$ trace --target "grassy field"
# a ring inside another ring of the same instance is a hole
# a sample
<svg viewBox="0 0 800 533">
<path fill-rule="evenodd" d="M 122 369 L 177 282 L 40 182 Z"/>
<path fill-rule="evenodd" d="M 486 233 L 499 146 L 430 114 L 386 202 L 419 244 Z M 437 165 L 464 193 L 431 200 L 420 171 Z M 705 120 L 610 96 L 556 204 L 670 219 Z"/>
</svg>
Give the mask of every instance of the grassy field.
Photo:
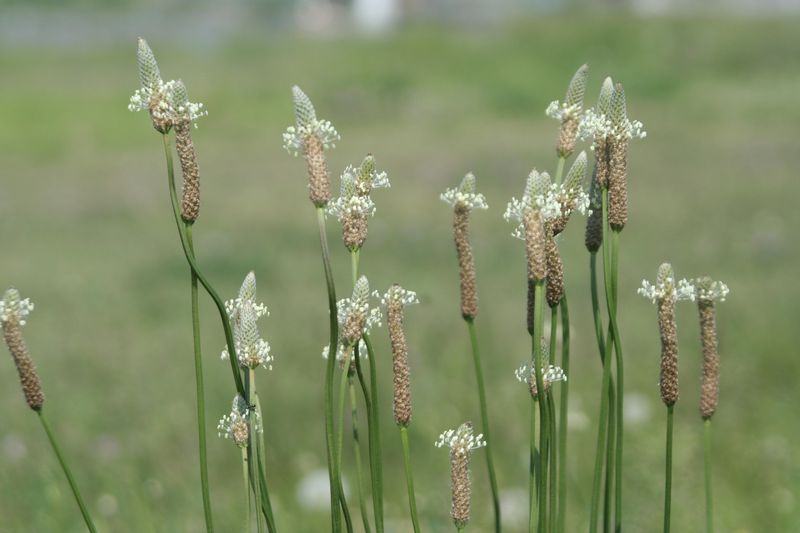
<svg viewBox="0 0 800 533">
<path fill-rule="evenodd" d="M 800 256 L 797 151 L 800 116 L 800 46 L 796 21 L 540 19 L 489 32 L 416 28 L 379 41 L 282 39 L 238 42 L 213 50 L 151 41 L 166 78 L 183 78 L 192 96 L 210 109 L 194 134 L 203 176 L 203 208 L 194 233 L 200 262 L 224 298 L 233 296 L 247 270 L 256 270 L 260 296 L 273 312 L 261 325 L 277 357 L 274 372 L 260 374 L 271 488 L 281 531 L 324 532 L 328 515 L 297 497 L 300 481 L 324 467 L 321 348 L 327 341 L 325 297 L 313 209 L 307 199 L 304 164 L 281 151 L 281 132 L 292 120 L 289 87 L 298 82 L 343 135 L 329 159 L 334 174 L 371 151 L 392 179 L 392 188 L 373 194 L 378 207 L 362 257 L 362 269 L 381 292 L 393 281 L 418 291 L 422 303 L 407 312 L 415 409 L 411 442 L 420 510 L 426 531 L 446 531 L 449 526 L 448 455 L 432 446 L 440 431 L 479 417 L 467 335 L 459 314 L 456 263 L 451 238 L 451 213 L 437 195 L 472 169 L 491 207 L 472 218 L 482 311 L 478 317 L 499 470 L 511 531 L 521 531 L 526 518 L 528 396 L 512 372 L 527 356 L 523 249 L 501 216 L 509 197 L 520 194 L 531 167 L 554 171 L 557 124 L 542 113 L 551 99 L 562 98 L 568 79 L 582 62 L 591 65 L 591 102 L 607 73 L 625 84 L 630 115 L 644 122 L 649 137 L 633 144 L 630 159 L 630 222 L 622 237 L 620 321 L 627 363 L 626 520 L 630 532 L 659 531 L 661 521 L 664 411 L 658 397 L 658 335 L 654 306 L 635 294 L 642 278 L 652 279 L 659 262 L 671 260 L 680 278 L 708 273 L 731 286 L 731 297 L 718 309 L 723 362 L 721 405 L 715 420 L 715 476 L 719 532 L 792 532 L 800 521 L 800 425 L 797 421 L 797 343 L 790 338 L 800 310 L 796 278 Z M 145 116 L 128 113 L 126 103 L 137 82 L 133 40 L 111 48 L 13 49 L 0 56 L 0 244 L 0 286 L 14 285 L 37 304 L 25 333 L 45 385 L 48 410 L 102 530 L 120 532 L 201 531 L 202 518 L 197 461 L 188 273 L 171 218 L 160 141 Z M 0 356 L 0 533 L 81 531 L 81 520 L 37 422 L 23 403 L 11 359 Z M 573 327 L 568 531 L 583 531 L 587 522 L 600 376 L 591 323 L 582 219 L 575 219 L 562 240 Z M 703 518 L 701 426 L 697 410 L 700 364 L 696 308 L 687 303 L 679 307 L 682 389 L 676 412 L 674 531 L 700 531 Z M 215 436 L 216 420 L 228 410 L 233 390 L 227 365 L 218 359 L 224 342 L 211 301 L 202 302 L 213 503 L 219 532 L 239 529 L 243 507 L 238 450 Z M 373 335 L 378 348 L 387 488 L 387 531 L 409 532 L 399 439 L 391 419 L 389 344 L 384 329 Z M 491 516 L 483 456 L 474 461 L 474 531 L 488 531 Z M 349 262 L 335 223 L 329 225 L 340 296 L 349 292 Z M 345 451 L 353 491 L 351 454 Z"/>
</svg>

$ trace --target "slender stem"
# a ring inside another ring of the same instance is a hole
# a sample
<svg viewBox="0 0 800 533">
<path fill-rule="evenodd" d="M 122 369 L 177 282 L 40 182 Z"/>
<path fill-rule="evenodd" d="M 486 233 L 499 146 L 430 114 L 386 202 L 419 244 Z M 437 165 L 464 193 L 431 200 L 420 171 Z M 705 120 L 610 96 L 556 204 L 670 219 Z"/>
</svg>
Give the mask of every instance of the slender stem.
<svg viewBox="0 0 800 533">
<path fill-rule="evenodd" d="M 356 394 L 355 386 L 353 380 L 353 374 L 349 372 L 348 376 L 351 410 L 351 421 L 354 449 L 357 477 L 357 490 L 358 494 L 360 511 L 365 533 L 371 533 L 370 525 L 365 496 L 365 491 L 363 485 L 363 472 L 358 424 L 358 416 Z"/>
<path fill-rule="evenodd" d="M 256 389 L 254 369 L 248 368 L 247 371 L 248 380 L 246 389 L 248 394 L 246 398 L 249 406 L 249 424 L 250 430 L 248 436 L 248 455 L 250 474 L 256 502 L 261 502 L 261 490 L 257 442 L 257 430 L 259 422 L 259 416 L 255 406 L 255 399 Z M 260 513 L 256 513 L 256 526 L 258 533 L 263 533 L 262 522 Z"/>
<path fill-rule="evenodd" d="M 536 416 L 538 409 L 538 402 L 536 397 L 532 397 L 531 402 L 530 431 L 530 445 L 529 496 L 530 503 L 529 512 L 529 533 L 533 533 L 536 531 L 537 515 L 536 511 L 538 507 L 537 503 L 539 494 L 538 491 L 538 480 L 537 476 L 538 468 L 538 457 L 536 445 Z"/>
<path fill-rule="evenodd" d="M 569 380 L 560 383 L 559 427 L 558 478 L 558 514 L 556 531 L 561 532 L 565 531 L 567 500 L 567 436 L 569 389 Z M 569 378 L 570 370 L 570 329 L 569 314 L 566 291 L 565 289 L 560 305 L 562 340 L 561 366 L 565 374 Z"/>
<path fill-rule="evenodd" d="M 58 461 L 66 477 L 84 520 L 88 530 L 92 533 L 96 533 L 96 529 L 79 489 L 63 454 L 51 429 L 49 422 L 42 409 L 36 411 Z"/>
<path fill-rule="evenodd" d="M 380 426 L 378 405 L 376 360 L 373 348 L 369 336 L 365 334 L 363 338 L 367 347 L 368 353 L 370 377 L 371 405 L 370 403 L 371 418 L 368 422 L 370 435 L 369 441 L 370 463 L 372 478 L 374 519 L 377 533 L 383 533 L 384 528 L 383 509 L 383 481 L 382 474 Z"/>
<path fill-rule="evenodd" d="M 615 532 L 620 533 L 622 526 L 622 479 L 623 457 L 623 433 L 624 419 L 623 415 L 624 399 L 624 370 L 622 350 L 622 342 L 617 322 L 618 280 L 618 273 L 619 241 L 620 231 L 612 229 L 611 252 L 611 258 L 612 266 L 611 270 L 612 290 L 611 306 L 609 315 L 615 341 L 615 354 L 617 383 L 616 414 L 616 428 L 615 461 L 616 465 L 614 470 L 615 482 Z"/>
<path fill-rule="evenodd" d="M 608 422 L 606 453 L 606 469 L 604 495 L 603 510 L 603 532 L 608 533 L 612 531 L 611 527 L 613 496 L 614 482 L 615 462 L 615 441 L 616 435 L 615 431 L 616 425 L 615 397 L 611 382 L 609 385 L 609 399 Z"/>
<path fill-rule="evenodd" d="M 261 501 L 262 509 L 269 533 L 274 533 L 276 530 L 268 488 L 266 480 L 266 455 L 263 431 L 263 412 L 261 408 L 258 392 L 254 390 L 256 409 L 262 421 L 262 432 L 258 433 L 258 453 L 257 457 L 258 461 L 258 470 L 260 474 L 261 484 Z"/>
<path fill-rule="evenodd" d="M 168 186 L 173 213 L 182 247 L 186 259 L 197 278 L 216 305 L 222 324 L 229 353 L 230 366 L 238 394 L 246 398 L 244 383 L 238 365 L 238 360 L 231 325 L 223 302 L 219 296 L 199 269 L 186 234 L 180 212 L 175 184 L 174 167 L 171 148 L 168 134 L 162 135 L 166 161 L 168 180 Z"/>
<path fill-rule="evenodd" d="M 339 412 L 337 435 L 337 462 L 341 472 L 343 446 L 345 401 L 347 394 L 347 385 L 350 361 L 349 359 L 342 370 L 342 374 L 340 379 L 338 412 Z M 353 531 L 352 519 L 347 505 L 344 505 L 344 499 L 342 499 L 342 510 L 344 514 L 346 530 L 350 533 Z M 339 482 L 340 484 L 339 489 L 340 495 L 344 495 L 344 489 L 342 479 L 340 475 Z"/>
<path fill-rule="evenodd" d="M 673 416 L 674 406 L 668 406 L 667 411 L 666 446 L 666 461 L 665 484 L 664 517 L 664 533 L 669 533 L 670 529 L 671 507 L 672 466 L 673 430 Z"/>
<path fill-rule="evenodd" d="M 537 396 L 544 397 L 543 366 L 544 355 L 543 355 L 541 341 L 543 333 L 544 317 L 544 280 L 535 282 L 534 293 L 534 330 L 531 336 L 535 378 L 537 387 Z M 539 509 L 537 530 L 542 533 L 546 528 L 546 504 L 547 500 L 546 491 L 547 467 L 547 444 L 549 436 L 549 415 L 545 400 L 538 402 L 540 418 L 539 447 L 539 499 L 538 503 Z"/>
<path fill-rule="evenodd" d="M 474 318 L 465 318 L 468 327 L 475 371 L 477 382 L 479 403 L 480 407 L 482 430 L 487 444 L 485 453 L 494 509 L 495 525 L 495 531 L 499 533 L 501 530 L 501 514 L 498 488 L 494 466 L 493 455 L 494 444 L 491 435 L 485 388 L 478 340 Z"/>
<path fill-rule="evenodd" d="M 713 522 L 713 509 L 712 486 L 712 446 L 711 419 L 709 418 L 704 420 L 704 459 L 705 481 L 706 509 L 706 533 L 713 533 L 714 529 Z"/>
<path fill-rule="evenodd" d="M 558 478 L 557 465 L 558 460 L 557 455 L 556 435 L 557 434 L 554 396 L 551 389 L 546 395 L 550 417 L 550 429 L 549 427 L 550 439 L 549 449 L 550 457 L 550 480 L 548 517 L 549 517 L 549 527 L 548 531 L 552 531 L 556 524 L 557 510 L 557 476 Z"/>
<path fill-rule="evenodd" d="M 559 156 L 557 166 L 555 178 L 554 183 L 560 185 L 562 181 L 563 171 L 565 166 L 566 158 L 567 157 Z"/>
<path fill-rule="evenodd" d="M 326 281 L 329 309 L 329 323 L 330 331 L 329 348 L 331 355 L 327 361 L 325 379 L 325 426 L 331 505 L 332 532 L 337 533 L 341 531 L 341 516 L 339 512 L 339 504 L 341 497 L 339 490 L 339 482 L 340 476 L 336 456 L 336 446 L 334 436 L 334 410 L 333 405 L 334 399 L 333 382 L 335 367 L 335 355 L 338 344 L 338 320 L 334 280 L 331 266 L 329 249 L 327 240 L 324 207 L 316 208 L 322 259 Z"/>
<path fill-rule="evenodd" d="M 213 524 L 209 490 L 207 459 L 207 448 L 205 418 L 204 385 L 200 335 L 198 291 L 198 282 L 196 274 L 191 270 L 191 306 L 196 390 L 198 435 L 201 488 L 206 528 L 209 533 L 213 532 Z M 194 253 L 192 233 L 192 224 L 186 223 L 184 225 L 190 251 Z"/>
<path fill-rule="evenodd" d="M 360 253 L 360 249 L 356 249 L 351 251 L 351 266 L 352 282 L 355 287 L 356 282 L 358 278 L 359 263 Z"/>
<path fill-rule="evenodd" d="M 598 419 L 598 434 L 596 444 L 596 451 L 590 514 L 590 533 L 596 532 L 602 474 L 602 467 L 605 435 L 608 413 L 609 393 L 611 373 L 610 374 L 611 363 L 608 358 L 613 348 L 614 340 L 613 329 L 611 328 L 606 340 L 606 344 L 603 352 L 604 360 L 601 390 L 600 415 Z M 607 301 L 611 298 L 611 293 L 609 273 L 610 269 L 610 257 L 606 250 L 608 246 L 607 229 L 608 208 L 607 204 L 608 196 L 607 190 L 604 190 L 602 199 L 603 221 L 603 249 L 604 275 Z M 611 309 L 609 304 L 609 316 L 612 317 Z"/>
<path fill-rule="evenodd" d="M 413 528 L 415 533 L 419 533 L 420 529 L 418 520 L 415 494 L 413 480 L 413 475 L 410 456 L 410 452 L 408 435 L 408 431 L 407 427 L 401 426 L 399 427 L 402 443 L 405 472 L 409 503 L 410 510 Z"/>
<path fill-rule="evenodd" d="M 245 533 L 251 533 L 252 529 L 251 521 L 252 511 L 252 500 L 250 491 L 249 474 L 249 467 L 247 447 L 241 447 L 242 459 L 243 475 L 245 494 L 247 501 L 247 508 L 245 522 Z"/>
</svg>

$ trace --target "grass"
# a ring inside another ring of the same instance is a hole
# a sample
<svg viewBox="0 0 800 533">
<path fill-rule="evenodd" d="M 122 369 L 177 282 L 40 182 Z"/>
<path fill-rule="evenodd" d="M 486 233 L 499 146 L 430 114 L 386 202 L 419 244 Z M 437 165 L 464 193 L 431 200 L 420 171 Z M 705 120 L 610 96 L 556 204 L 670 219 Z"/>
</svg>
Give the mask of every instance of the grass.
<svg viewBox="0 0 800 533">
<path fill-rule="evenodd" d="M 304 165 L 281 150 L 280 134 L 292 120 L 289 86 L 297 82 L 313 99 L 321 117 L 333 120 L 344 139 L 329 157 L 334 173 L 371 151 L 392 179 L 392 189 L 374 193 L 378 211 L 361 257 L 361 270 L 380 291 L 396 281 L 417 292 L 423 304 L 407 317 L 415 421 L 410 431 L 420 520 L 425 531 L 449 528 L 448 464 L 432 446 L 440 431 L 479 414 L 468 344 L 461 332 L 450 210 L 437 195 L 472 169 L 491 207 L 471 225 L 481 300 L 481 337 L 500 489 L 526 490 L 528 393 L 513 379 L 513 370 L 526 358 L 524 253 L 500 215 L 509 197 L 520 194 L 531 167 L 554 171 L 557 124 L 543 116 L 544 107 L 561 94 L 578 64 L 590 63 L 591 102 L 605 74 L 625 83 L 630 115 L 645 122 L 649 138 L 632 145 L 629 171 L 631 208 L 620 265 L 619 320 L 625 335 L 626 397 L 650 414 L 626 425 L 625 506 L 629 531 L 652 530 L 660 519 L 663 487 L 662 419 L 657 387 L 659 352 L 655 312 L 634 290 L 662 260 L 671 260 L 679 277 L 708 273 L 731 286 L 731 298 L 718 309 L 722 364 L 721 404 L 715 419 L 715 511 L 719 531 L 790 531 L 800 520 L 795 425 L 797 360 L 791 332 L 799 307 L 795 273 L 800 254 L 796 158 L 800 53 L 795 20 L 597 20 L 540 19 L 493 32 L 410 28 L 382 41 L 247 40 L 201 50 L 150 39 L 166 77 L 181 77 L 210 111 L 194 135 L 201 167 L 203 206 L 194 234 L 200 263 L 224 299 L 234 295 L 244 274 L 252 268 L 272 315 L 260 324 L 277 357 L 274 372 L 259 374 L 271 494 L 279 528 L 292 531 L 320 531 L 330 522 L 326 513 L 304 510 L 295 496 L 300 478 L 325 465 L 320 350 L 327 340 L 324 278 L 319 271 L 316 229 L 308 213 Z M 0 244 L 0 285 L 15 285 L 38 305 L 25 332 L 48 397 L 48 412 L 101 531 L 200 531 L 203 522 L 197 475 L 191 327 L 185 265 L 173 227 L 158 137 L 146 117 L 126 112 L 127 97 L 137 85 L 133 39 L 111 48 L 17 49 L 0 59 L 7 83 L 0 85 Z M 62 477 L 19 393 L 10 358 L 0 363 L 0 531 L 81 531 L 81 521 Z M 678 306 L 682 392 L 675 410 L 673 530 L 690 532 L 703 522 L 702 424 L 697 410 L 701 359 L 694 307 Z M 579 415 L 570 435 L 570 450 L 592 450 L 600 369 L 593 338 L 582 221 L 572 221 L 561 243 L 572 310 L 571 406 Z M 215 523 L 239 528 L 243 508 L 239 453 L 211 434 L 208 451 Z M 227 411 L 233 391 L 227 366 L 216 358 L 225 343 L 212 302 L 201 300 L 209 428 Z M 400 442 L 384 438 L 387 529 L 409 530 Z M 571 453 L 567 531 L 586 529 L 592 453 Z M 384 435 L 392 435 L 388 337 L 380 329 L 372 334 L 380 364 Z M 486 474 L 475 462 L 472 531 L 488 530 L 492 515 Z M 329 226 L 337 286 L 349 287 L 348 257 L 335 224 Z M 351 494 L 356 489 L 351 452 L 343 453 Z M 523 531 L 527 510 L 523 505 L 517 530 Z"/>
</svg>

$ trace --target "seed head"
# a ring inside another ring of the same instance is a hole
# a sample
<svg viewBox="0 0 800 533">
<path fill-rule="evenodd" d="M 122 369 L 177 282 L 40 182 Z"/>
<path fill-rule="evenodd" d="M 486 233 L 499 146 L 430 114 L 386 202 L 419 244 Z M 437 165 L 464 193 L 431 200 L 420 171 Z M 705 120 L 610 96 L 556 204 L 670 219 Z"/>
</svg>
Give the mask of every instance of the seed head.
<svg viewBox="0 0 800 533">
<path fill-rule="evenodd" d="M 415 292 L 406 290 L 395 283 L 384 295 L 382 302 L 386 309 L 388 327 L 392 350 L 393 374 L 393 410 L 396 423 L 402 427 L 406 427 L 410 424 L 412 413 L 410 382 L 410 371 L 407 346 L 403 323 L 404 306 L 419 303 Z"/>
<path fill-rule="evenodd" d="M 44 400 L 44 396 L 38 374 L 31 358 L 21 330 L 26 321 L 25 319 L 33 308 L 33 304 L 27 298 L 21 301 L 19 293 L 16 289 L 10 288 L 6 292 L 0 306 L 0 326 L 2 326 L 3 337 L 16 366 L 22 390 L 28 405 L 32 410 L 37 411 L 41 410 Z"/>
<path fill-rule="evenodd" d="M 526 248 L 527 268 L 528 280 L 535 283 L 545 280 L 548 274 L 547 267 L 547 259 L 546 252 L 547 246 L 545 230 L 540 212 L 532 209 L 528 209 L 523 220 Z"/>
<path fill-rule="evenodd" d="M 242 396 L 237 394 L 232 403 L 231 412 L 220 419 L 218 426 L 218 437 L 232 440 L 235 444 L 241 448 L 247 447 L 250 433 L 250 422 L 249 418 L 251 411 L 246 401 Z M 254 419 L 255 423 L 254 431 L 258 433 L 264 432 L 260 422 L 260 417 L 256 411 Z"/>
<path fill-rule="evenodd" d="M 370 308 L 369 301 L 370 294 L 369 289 L 369 282 L 365 276 L 361 276 L 356 283 L 351 297 L 340 300 L 337 304 L 337 310 L 339 326 L 342 336 L 342 341 L 348 345 L 353 345 L 366 334 L 370 331 L 372 327 L 381 325 L 382 315 L 380 308 Z"/>
<path fill-rule="evenodd" d="M 547 274 L 546 291 L 546 297 L 549 307 L 554 308 L 559 304 L 563 296 L 564 290 L 564 278 L 563 265 L 559 249 L 551 232 L 547 232 L 545 238 L 545 250 Z"/>
<path fill-rule="evenodd" d="M 487 445 L 482 434 L 474 436 L 471 422 L 465 422 L 456 430 L 451 429 L 441 434 L 435 445 L 440 448 L 446 446 L 450 448 L 451 486 L 452 501 L 451 516 L 457 528 L 463 528 L 469 522 L 470 516 L 471 489 L 470 472 L 470 461 L 471 451 Z"/>
<path fill-rule="evenodd" d="M 716 411 L 719 401 L 719 383 L 720 361 L 716 324 L 715 299 L 724 300 L 728 293 L 728 287 L 723 283 L 715 281 L 708 277 L 702 277 L 694 280 L 699 313 L 701 338 L 703 357 L 703 368 L 700 403 L 700 412 L 703 419 L 710 419 Z"/>
</svg>

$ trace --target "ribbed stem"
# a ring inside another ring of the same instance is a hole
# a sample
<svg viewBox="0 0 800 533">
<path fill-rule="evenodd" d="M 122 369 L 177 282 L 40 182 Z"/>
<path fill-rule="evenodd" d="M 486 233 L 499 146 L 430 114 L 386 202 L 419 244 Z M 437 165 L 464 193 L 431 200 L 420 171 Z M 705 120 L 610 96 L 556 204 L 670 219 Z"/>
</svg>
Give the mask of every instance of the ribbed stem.
<svg viewBox="0 0 800 533">
<path fill-rule="evenodd" d="M 566 157 L 562 156 L 559 156 L 558 159 L 556 172 L 554 182 L 555 184 L 560 185 L 562 181 L 563 172 L 565 165 Z"/>
<path fill-rule="evenodd" d="M 478 389 L 478 395 L 481 417 L 482 431 L 485 437 L 487 443 L 485 453 L 493 503 L 495 522 L 495 531 L 498 533 L 501 531 L 501 512 L 500 507 L 499 494 L 493 460 L 493 452 L 494 446 L 491 434 L 484 381 L 479 347 L 474 317 L 469 318 L 464 318 L 468 326 L 474 366 Z"/>
<path fill-rule="evenodd" d="M 338 417 L 337 442 L 337 463 L 341 472 L 343 448 L 345 402 L 347 395 L 347 388 L 350 359 L 341 371 L 338 399 Z M 342 497 L 342 510 L 344 514 L 346 530 L 350 533 L 354 532 L 351 518 L 348 506 L 344 502 Z M 344 493 L 342 478 L 340 475 L 339 480 L 339 492 L 343 497 Z"/>
<path fill-rule="evenodd" d="M 370 388 L 372 401 L 370 407 L 371 415 L 368 421 L 369 429 L 369 446 L 373 493 L 373 505 L 375 517 L 375 525 L 377 533 L 383 533 L 384 528 L 383 511 L 383 490 L 382 459 L 377 387 L 377 371 L 374 351 L 369 336 L 364 334 L 364 340 L 368 350 L 370 378 Z"/>
<path fill-rule="evenodd" d="M 250 480 L 248 454 L 247 447 L 241 447 L 242 458 L 243 476 L 245 494 L 247 501 L 247 508 L 245 522 L 245 533 L 251 533 L 252 529 L 251 521 L 252 513 L 252 502 L 249 479 Z"/>
<path fill-rule="evenodd" d="M 530 433 L 530 457 L 529 480 L 529 522 L 528 533 L 535 533 L 537 521 L 538 495 L 538 457 L 536 445 L 537 440 L 536 435 L 536 415 L 538 411 L 538 403 L 536 398 L 531 398 Z"/>
<path fill-rule="evenodd" d="M 615 343 L 615 352 L 617 387 L 616 408 L 616 430 L 614 483 L 615 495 L 615 532 L 620 533 L 622 526 L 622 484 L 624 420 L 623 414 L 624 402 L 624 370 L 622 350 L 622 342 L 617 320 L 618 284 L 618 264 L 620 244 L 619 242 L 620 230 L 612 229 L 611 250 L 612 269 L 611 267 L 612 295 L 610 313 L 610 324 L 613 331 Z"/>
<path fill-rule="evenodd" d="M 212 533 L 214 529 L 210 499 L 207 460 L 207 448 L 203 372 L 200 333 L 198 290 L 198 282 L 196 274 L 192 271 L 190 275 L 191 289 L 191 306 L 195 372 L 196 390 L 198 442 L 199 448 L 199 461 L 202 497 L 206 527 L 208 533 Z M 194 254 L 192 232 L 192 224 L 184 223 L 185 230 L 190 251 Z"/>
<path fill-rule="evenodd" d="M 357 476 L 357 491 L 358 495 L 360 512 L 365 533 L 371 533 L 371 529 L 369 520 L 363 483 L 363 472 L 358 424 L 358 413 L 357 406 L 356 391 L 352 373 L 348 375 L 349 392 L 351 409 L 351 421 L 355 460 Z"/>
<path fill-rule="evenodd" d="M 96 533 L 96 529 L 76 482 L 58 444 L 45 415 L 43 409 L 36 411 L 58 461 L 66 477 L 88 530 L 92 533 Z"/>
<path fill-rule="evenodd" d="M 711 419 L 704 420 L 704 458 L 705 482 L 706 510 L 706 533 L 713 533 L 714 529 L 713 522 L 713 508 L 712 485 L 712 444 Z"/>
<path fill-rule="evenodd" d="M 673 429 L 673 417 L 674 405 L 670 405 L 667 409 L 666 449 L 665 493 L 664 508 L 664 533 L 669 533 L 670 529 L 671 507 L 672 468 Z"/>
<path fill-rule="evenodd" d="M 261 492 L 260 475 L 258 457 L 256 430 L 258 419 L 258 414 L 255 408 L 255 377 L 253 369 L 247 369 L 247 375 L 248 379 L 246 389 L 247 393 L 246 400 L 249 407 L 248 412 L 249 423 L 248 444 L 247 448 L 250 477 L 256 503 L 261 501 Z M 256 513 L 256 528 L 259 533 L 263 532 L 261 513 Z"/>
<path fill-rule="evenodd" d="M 544 320 L 544 298 L 545 284 L 543 280 L 536 282 L 534 289 L 534 303 L 535 309 L 534 330 L 531 336 L 535 378 L 537 387 L 537 395 L 542 401 L 538 401 L 540 420 L 539 445 L 539 477 L 538 484 L 539 488 L 538 517 L 537 531 L 542 532 L 546 531 L 546 524 L 547 498 L 546 494 L 547 464 L 548 455 L 547 446 L 549 435 L 549 416 L 544 395 L 543 366 L 542 339 Z"/>
<path fill-rule="evenodd" d="M 258 470 L 260 474 L 261 486 L 261 496 L 262 510 L 266 521 L 268 532 L 273 533 L 277 531 L 273 515 L 266 478 L 266 454 L 264 440 L 264 436 L 263 431 L 257 434 L 258 448 L 258 453 L 257 457 L 258 461 Z M 264 417 L 261 407 L 258 393 L 254 390 L 256 409 L 261 418 L 263 430 Z"/>
<path fill-rule="evenodd" d="M 330 355 L 327 361 L 325 379 L 325 426 L 331 505 L 332 529 L 334 533 L 341 531 L 341 516 L 339 512 L 340 505 L 339 482 L 340 475 L 336 458 L 336 447 L 334 435 L 334 398 L 333 383 L 336 359 L 335 355 L 338 344 L 338 316 L 334 280 L 330 260 L 330 254 L 327 240 L 324 207 L 316 208 L 322 259 L 327 287 L 329 310 L 329 345 Z"/>
<path fill-rule="evenodd" d="M 609 398 L 608 421 L 606 452 L 606 466 L 604 496 L 603 507 L 603 533 L 610 533 L 612 530 L 612 518 L 613 516 L 612 507 L 614 500 L 613 494 L 614 486 L 615 458 L 616 422 L 615 399 L 612 381 L 609 385 Z"/>
<path fill-rule="evenodd" d="M 558 475 L 558 514 L 556 531 L 561 532 L 565 531 L 567 500 L 567 477 L 566 473 L 567 463 L 567 455 L 569 384 L 569 380 L 560 383 L 559 428 Z M 561 367 L 568 379 L 570 372 L 570 327 L 566 288 L 559 306 L 560 310 L 562 338 Z"/>
<path fill-rule="evenodd" d="M 557 486 L 558 476 L 557 467 L 558 463 L 557 452 L 557 444 L 556 440 L 557 436 L 556 415 L 554 396 L 551 389 L 546 394 L 550 419 L 549 436 L 550 434 L 549 451 L 550 454 L 549 459 L 550 467 L 549 492 L 548 496 L 549 500 L 548 517 L 548 531 L 553 531 L 556 525 L 558 488 Z"/>
<path fill-rule="evenodd" d="M 404 467 L 406 480 L 410 511 L 413 528 L 415 533 L 420 533 L 413 479 L 413 474 L 410 456 L 410 451 L 407 427 L 399 427 L 403 449 Z"/>
</svg>

